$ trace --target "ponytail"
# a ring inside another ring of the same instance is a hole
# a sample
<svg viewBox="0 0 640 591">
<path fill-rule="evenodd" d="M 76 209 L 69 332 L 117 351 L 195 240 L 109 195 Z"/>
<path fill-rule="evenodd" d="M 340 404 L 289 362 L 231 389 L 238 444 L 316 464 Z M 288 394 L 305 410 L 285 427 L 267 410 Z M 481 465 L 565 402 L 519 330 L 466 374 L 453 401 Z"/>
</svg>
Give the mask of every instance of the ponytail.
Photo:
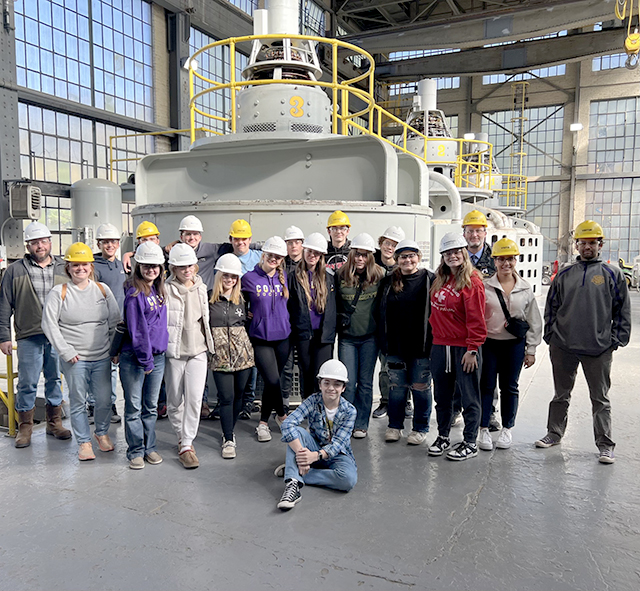
<svg viewBox="0 0 640 591">
<path fill-rule="evenodd" d="M 284 272 L 285 264 L 284 259 L 283 259 L 277 270 L 279 280 L 282 286 L 285 299 L 289 299 L 289 292 L 285 278 Z"/>
</svg>

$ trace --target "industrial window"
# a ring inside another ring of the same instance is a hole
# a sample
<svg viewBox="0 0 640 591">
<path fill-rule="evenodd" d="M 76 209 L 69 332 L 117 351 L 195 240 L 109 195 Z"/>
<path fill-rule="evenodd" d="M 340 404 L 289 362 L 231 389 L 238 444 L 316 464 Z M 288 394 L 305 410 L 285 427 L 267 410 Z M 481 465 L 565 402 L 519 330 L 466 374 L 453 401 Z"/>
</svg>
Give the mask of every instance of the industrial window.
<svg viewBox="0 0 640 591">
<path fill-rule="evenodd" d="M 66 197 L 44 196 L 44 206 L 41 211 L 41 215 L 38 221 L 46 225 L 52 233 L 52 254 L 57 255 L 61 255 L 65 252 L 66 248 L 72 244 L 72 238 L 71 199 Z M 23 223 L 26 227 L 27 220 Z"/>
<path fill-rule="evenodd" d="M 325 30 L 324 9 L 320 6 L 311 0 L 299 0 L 300 28 L 300 33 L 304 35 L 319 36 L 324 36 Z"/>
<path fill-rule="evenodd" d="M 153 121 L 151 4 L 143 0 L 31 0 L 16 0 L 15 9 L 17 80 L 19 85 L 72 101 L 94 106 L 112 112 L 146 121 Z"/>
<path fill-rule="evenodd" d="M 230 3 L 246 13 L 252 15 L 254 10 L 254 9 L 258 8 L 258 0 L 228 0 Z"/>
<path fill-rule="evenodd" d="M 561 195 L 561 181 L 535 181 L 528 183 L 527 210 L 523 217 L 539 226 L 543 235 L 543 261 L 547 263 L 556 260 L 558 248 L 557 242 L 558 238 L 558 225 Z"/>
<path fill-rule="evenodd" d="M 620 68 L 624 67 L 628 56 L 624 53 L 620 53 L 616 54 L 595 57 L 592 60 L 592 71 L 600 71 Z M 594 25 L 593 30 L 595 31 L 599 31 L 603 30 L 602 23 L 600 21 Z"/>
<path fill-rule="evenodd" d="M 614 100 L 596 101 L 591 102 L 590 107 L 589 137 L 588 152 L 588 173 L 607 173 L 640 171 L 640 99 L 635 97 Z"/>
<path fill-rule="evenodd" d="M 527 119 L 523 125 L 525 143 L 524 148 L 525 152 L 523 174 L 530 176 L 547 176 L 561 174 L 561 166 L 564 108 L 559 105 L 526 109 L 524 114 Z M 503 173 L 511 173 L 511 153 L 517 151 L 516 137 L 514 133 L 513 111 L 501 111 L 490 113 L 484 113 L 482 121 L 482 132 L 487 133 L 490 141 L 494 147 L 494 157 L 498 166 Z"/>
<path fill-rule="evenodd" d="M 588 180 L 586 189 L 585 217 L 596 221 L 602 225 L 606 238 L 602 252 L 602 259 L 617 264 L 619 258 L 623 258 L 628 264 L 640 251 L 640 226 L 636 223 L 629 223 L 633 220 L 638 220 L 640 216 L 640 178 L 609 178 L 603 179 Z"/>
<path fill-rule="evenodd" d="M 435 49 L 431 50 L 417 50 L 393 52 L 389 53 L 389 61 L 395 61 L 404 60 L 445 54 L 459 52 L 461 49 Z M 410 82 L 390 86 L 389 91 L 391 95 L 406 94 L 415 94 L 417 87 L 417 82 Z M 460 87 L 460 77 L 444 77 L 437 78 L 438 90 L 447 89 L 454 89 Z"/>
<path fill-rule="evenodd" d="M 501 84 L 507 82 L 527 80 L 537 78 L 545 78 L 549 77 L 562 76 L 566 74 L 566 64 L 560 64 L 560 65 L 537 69 L 534 69 L 527 72 L 514 75 L 499 74 L 487 75 L 483 76 L 483 85 L 496 84 Z"/>
</svg>

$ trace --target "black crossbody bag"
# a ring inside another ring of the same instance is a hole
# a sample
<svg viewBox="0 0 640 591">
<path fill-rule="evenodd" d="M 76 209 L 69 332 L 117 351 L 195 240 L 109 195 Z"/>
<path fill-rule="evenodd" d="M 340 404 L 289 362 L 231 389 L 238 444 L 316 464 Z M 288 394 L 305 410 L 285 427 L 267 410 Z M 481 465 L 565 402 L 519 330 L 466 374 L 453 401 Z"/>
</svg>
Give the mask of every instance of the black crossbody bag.
<svg viewBox="0 0 640 591">
<path fill-rule="evenodd" d="M 506 330 L 520 340 L 524 338 L 530 327 L 529 323 L 527 321 L 511 317 L 502 294 L 500 290 L 494 287 L 496 293 L 504 314 L 506 320 L 505 325 Z"/>
<path fill-rule="evenodd" d="M 355 310 L 360 296 L 362 292 L 361 284 L 359 284 L 356 290 L 353 302 L 350 304 L 351 310 L 347 312 L 342 312 L 337 314 L 338 325 L 339 329 L 343 331 L 349 328 L 351 321 L 351 317 Z"/>
</svg>

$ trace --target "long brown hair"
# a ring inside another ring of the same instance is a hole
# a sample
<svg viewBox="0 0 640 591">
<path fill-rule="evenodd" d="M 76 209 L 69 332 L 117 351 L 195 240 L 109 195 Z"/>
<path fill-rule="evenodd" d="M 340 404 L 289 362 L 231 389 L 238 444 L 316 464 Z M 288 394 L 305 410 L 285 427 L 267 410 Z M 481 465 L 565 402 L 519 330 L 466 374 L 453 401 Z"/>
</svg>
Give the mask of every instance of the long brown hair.
<svg viewBox="0 0 640 591">
<path fill-rule="evenodd" d="M 456 291 L 461 291 L 466 287 L 471 287 L 472 283 L 471 278 L 474 275 L 480 278 L 480 275 L 471 262 L 466 248 L 462 248 L 463 258 L 463 262 L 453 273 L 451 268 L 444 262 L 444 257 L 441 257 L 441 262 L 435 273 L 436 277 L 429 293 L 433 294 L 440 290 L 453 276 Z"/>
<path fill-rule="evenodd" d="M 141 263 L 134 262 L 134 266 L 133 273 L 125 283 L 125 290 L 130 287 L 134 287 L 135 291 L 133 294 L 134 297 L 141 293 L 148 297 L 151 293 L 151 289 L 149 285 L 142 276 L 140 271 Z M 153 282 L 156 292 L 161 300 L 165 300 L 164 277 L 165 273 L 162 265 L 153 265 L 160 267 L 160 272 L 158 276 Z"/>
<path fill-rule="evenodd" d="M 365 266 L 364 279 L 361 284 L 363 290 L 367 289 L 368 287 L 377 283 L 384 277 L 385 271 L 375 262 L 374 253 L 368 252 Z M 356 249 L 352 248 L 349 252 L 347 260 L 338 271 L 338 277 L 348 287 L 355 287 L 358 283 L 358 281 L 355 264 L 355 257 Z"/>
<path fill-rule="evenodd" d="M 215 274 L 214 284 L 211 297 L 209 301 L 212 305 L 219 301 L 223 293 L 222 280 L 223 272 L 219 271 Z M 233 304 L 238 305 L 244 301 L 241 291 L 241 281 L 239 276 L 235 285 L 232 289 L 229 299 Z"/>
<path fill-rule="evenodd" d="M 306 296 L 308 308 L 311 309 L 312 304 L 311 285 L 315 291 L 315 295 L 313 302 L 316 311 L 320 314 L 324 313 L 328 295 L 328 291 L 326 279 L 326 270 L 325 257 L 321 253 L 312 273 L 312 280 L 310 285 L 308 274 L 309 269 L 303 254 L 303 256 L 296 266 L 295 271 L 295 277 L 302 287 Z"/>
<path fill-rule="evenodd" d="M 285 267 L 285 259 L 283 258 L 280 263 L 276 270 L 277 270 L 278 277 L 283 289 L 283 292 L 285 299 L 289 299 L 289 292 L 285 278 L 285 273 L 284 275 Z M 260 263 L 262 269 L 262 264 L 265 260 L 265 253 L 263 253 Z"/>
</svg>

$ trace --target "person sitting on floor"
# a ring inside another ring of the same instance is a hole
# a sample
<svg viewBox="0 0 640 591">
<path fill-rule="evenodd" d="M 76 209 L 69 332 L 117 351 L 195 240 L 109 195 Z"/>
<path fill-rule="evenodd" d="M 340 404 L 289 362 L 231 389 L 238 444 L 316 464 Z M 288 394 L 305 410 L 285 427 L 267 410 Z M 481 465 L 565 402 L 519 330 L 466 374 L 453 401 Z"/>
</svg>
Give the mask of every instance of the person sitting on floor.
<svg viewBox="0 0 640 591">
<path fill-rule="evenodd" d="M 292 509 L 301 498 L 300 489 L 305 484 L 321 486 L 347 492 L 353 488 L 357 481 L 357 467 L 350 443 L 351 434 L 353 430 L 357 413 L 355 407 L 342 397 L 348 378 L 347 368 L 338 360 L 332 359 L 325 362 L 320 368 L 318 375 L 320 391 L 307 398 L 282 424 L 282 440 L 288 444 L 286 455 L 286 463 L 278 467 L 275 472 L 276 476 L 285 476 L 285 490 L 277 507 L 282 510 Z M 308 420 L 309 432 L 299 425 L 306 419 Z"/>
</svg>

